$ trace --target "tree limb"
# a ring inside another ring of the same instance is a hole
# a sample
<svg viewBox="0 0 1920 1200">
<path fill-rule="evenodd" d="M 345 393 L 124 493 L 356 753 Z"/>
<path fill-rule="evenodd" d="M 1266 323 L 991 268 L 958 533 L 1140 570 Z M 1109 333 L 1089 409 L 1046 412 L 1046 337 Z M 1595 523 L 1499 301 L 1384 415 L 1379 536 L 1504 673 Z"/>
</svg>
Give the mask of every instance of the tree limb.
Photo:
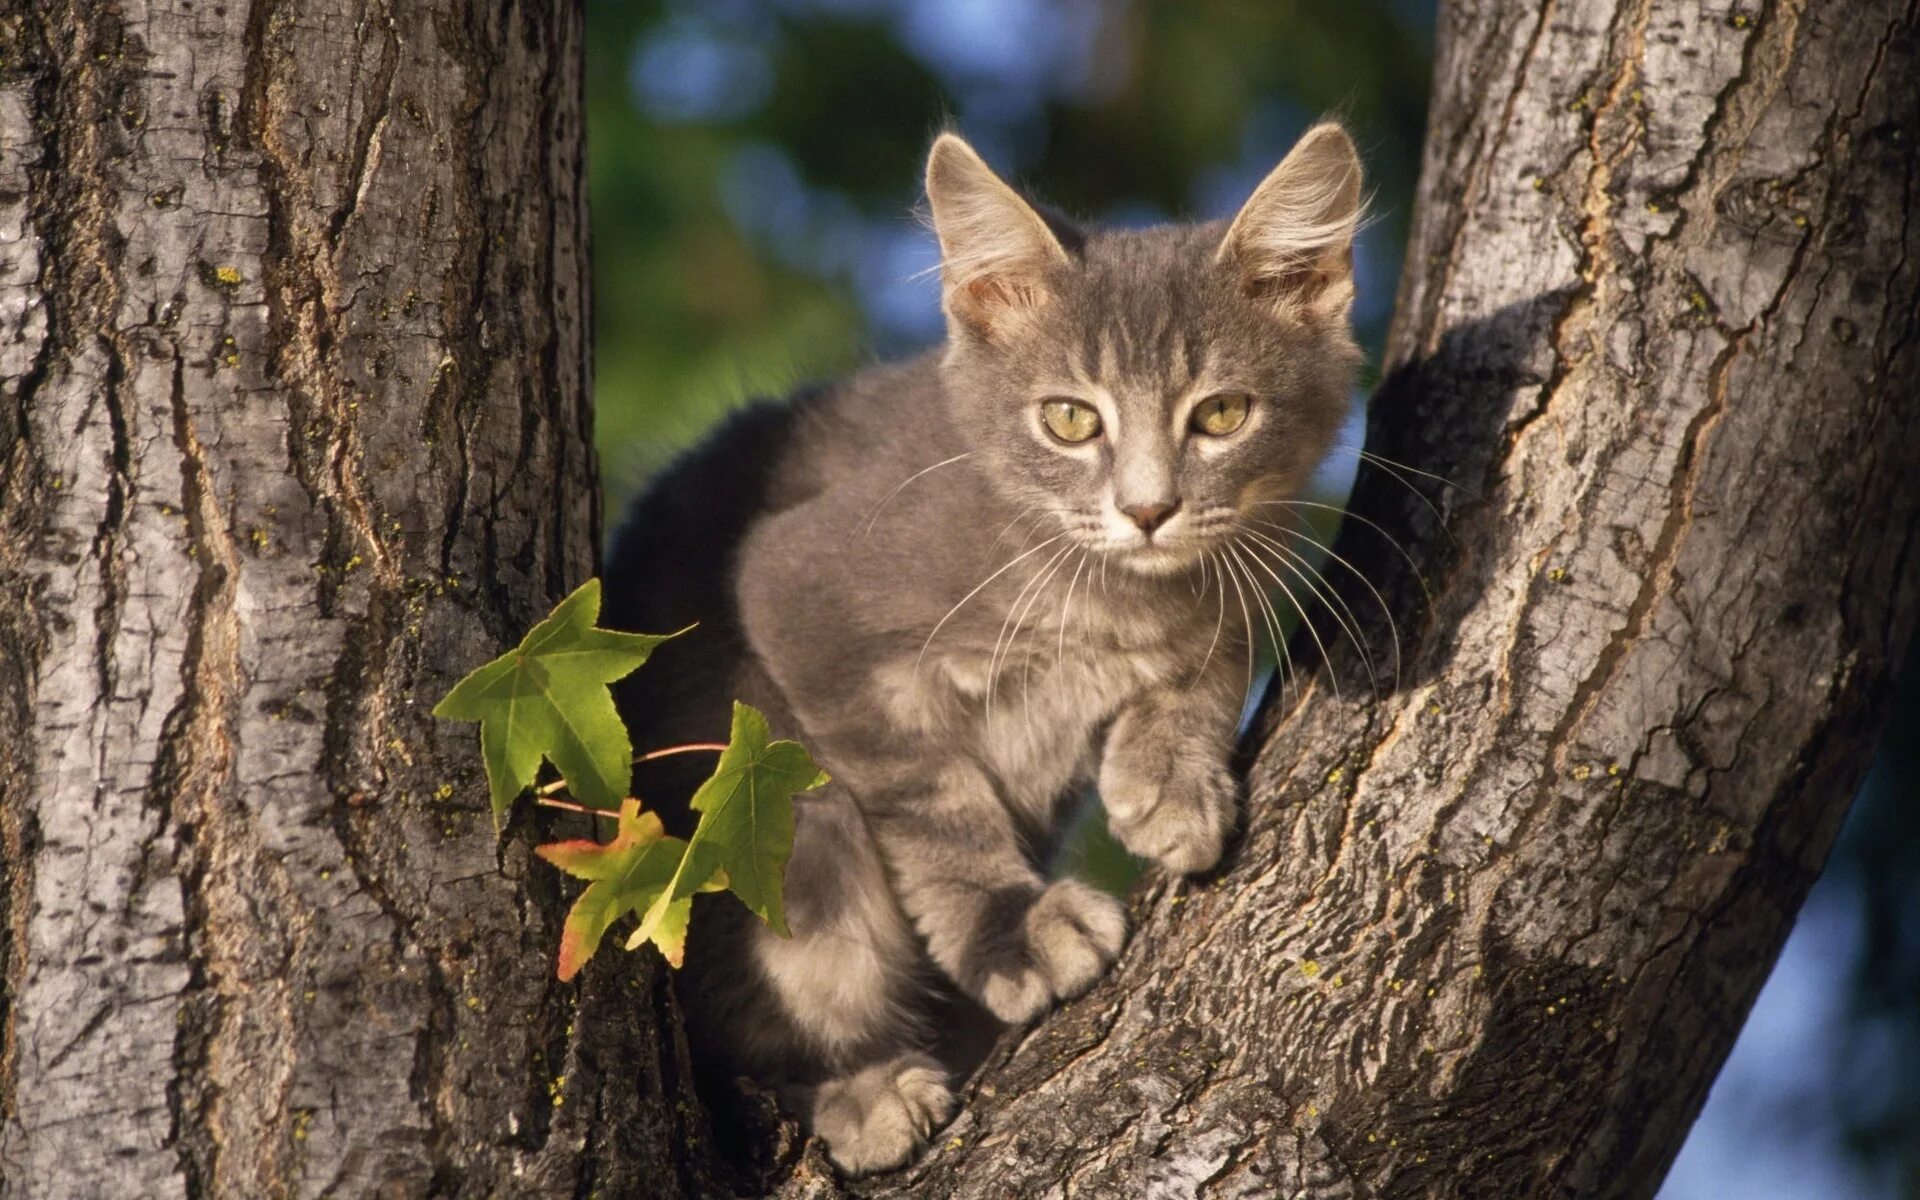
<svg viewBox="0 0 1920 1200">
<path fill-rule="evenodd" d="M 1032 1031 L 1008 1037 L 975 1081 L 963 1114 L 919 1167 L 847 1190 L 859 1195 L 1650 1196 L 1658 1186 L 1820 866 L 1865 764 L 1915 612 L 1916 264 L 1916 26 L 1911 4 L 1781 1 L 1724 15 L 1638 0 L 1572 7 L 1498 1 L 1443 4 L 1433 114 L 1405 283 L 1367 446 L 1395 466 L 1364 469 L 1337 551 L 1380 586 L 1407 652 L 1398 681 L 1369 696 L 1359 655 L 1343 645 L 1263 714 L 1252 754 L 1248 829 L 1223 871 L 1193 886 L 1153 882 L 1135 898 L 1133 945 L 1106 982 Z M 1370 590 L 1331 566 L 1377 662 L 1393 662 L 1392 639 Z M 804 1165 L 785 1194 L 829 1195 L 837 1185 Z M 1406 543 L 1432 602 L 1385 533 Z"/>
</svg>

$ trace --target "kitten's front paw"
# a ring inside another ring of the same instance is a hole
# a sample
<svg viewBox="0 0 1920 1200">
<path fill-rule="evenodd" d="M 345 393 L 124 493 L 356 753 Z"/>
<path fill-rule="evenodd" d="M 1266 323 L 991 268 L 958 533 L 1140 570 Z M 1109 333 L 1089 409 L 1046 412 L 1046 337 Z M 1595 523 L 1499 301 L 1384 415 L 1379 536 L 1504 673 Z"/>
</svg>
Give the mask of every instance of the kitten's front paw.
<svg viewBox="0 0 1920 1200">
<path fill-rule="evenodd" d="M 1173 771 L 1164 783 L 1146 779 L 1114 765 L 1102 773 L 1101 786 L 1113 834 L 1130 853 L 1152 860 L 1182 876 L 1204 872 L 1218 863 L 1238 813 L 1240 785 L 1223 765 L 1204 763 Z"/>
<path fill-rule="evenodd" d="M 1117 956 L 1126 938 L 1125 907 L 1114 897 L 1077 880 L 1065 879 L 1052 883 L 1034 899 L 1014 928 L 984 929 L 970 974 L 974 995 L 999 1019 L 1012 1025 L 1029 1022 L 1056 1001 L 1079 995 L 1093 984 Z"/>
</svg>

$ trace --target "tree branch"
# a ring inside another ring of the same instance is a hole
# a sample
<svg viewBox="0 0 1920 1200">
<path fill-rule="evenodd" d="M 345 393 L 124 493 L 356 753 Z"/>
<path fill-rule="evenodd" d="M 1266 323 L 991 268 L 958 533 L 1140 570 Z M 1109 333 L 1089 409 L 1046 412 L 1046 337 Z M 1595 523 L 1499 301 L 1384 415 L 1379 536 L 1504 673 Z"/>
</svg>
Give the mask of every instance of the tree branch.
<svg viewBox="0 0 1920 1200">
<path fill-rule="evenodd" d="M 1645 1196 L 1655 1191 L 1773 959 L 1858 782 L 1915 614 L 1916 355 L 1915 32 L 1913 8 L 1887 0 L 1847 7 L 1782 0 L 1734 19 L 1661 12 L 1638 0 L 1557 12 L 1521 44 L 1531 4 L 1443 5 L 1432 129 L 1386 380 L 1373 404 L 1369 449 L 1419 472 L 1364 469 L 1337 550 L 1378 585 L 1408 646 L 1399 688 L 1370 698 L 1352 645 L 1317 663 L 1293 705 L 1270 702 L 1256 729 L 1246 834 L 1219 875 L 1190 885 L 1153 881 L 1134 898 L 1134 942 L 1107 981 L 1033 1030 L 1009 1035 L 975 1080 L 962 1115 L 920 1166 L 846 1190 L 860 1195 Z M 1335 580 L 1382 663 L 1394 640 L 1370 590 L 1336 569 Z M 812 1162 L 788 1181 L 786 1195 L 827 1195 L 840 1187 Z M 1427 576 L 1432 604 L 1389 533 Z"/>
</svg>

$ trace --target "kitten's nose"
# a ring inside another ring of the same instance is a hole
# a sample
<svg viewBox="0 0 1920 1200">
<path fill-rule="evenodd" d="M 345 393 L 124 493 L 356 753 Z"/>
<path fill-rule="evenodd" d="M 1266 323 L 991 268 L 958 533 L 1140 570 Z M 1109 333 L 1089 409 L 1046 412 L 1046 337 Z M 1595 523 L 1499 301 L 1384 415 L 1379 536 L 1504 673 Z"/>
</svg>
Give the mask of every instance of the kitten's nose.
<svg viewBox="0 0 1920 1200">
<path fill-rule="evenodd" d="M 1129 518 L 1145 533 L 1150 535 L 1179 509 L 1180 500 L 1176 498 L 1170 501 L 1160 501 L 1120 506 L 1120 511 Z"/>
</svg>

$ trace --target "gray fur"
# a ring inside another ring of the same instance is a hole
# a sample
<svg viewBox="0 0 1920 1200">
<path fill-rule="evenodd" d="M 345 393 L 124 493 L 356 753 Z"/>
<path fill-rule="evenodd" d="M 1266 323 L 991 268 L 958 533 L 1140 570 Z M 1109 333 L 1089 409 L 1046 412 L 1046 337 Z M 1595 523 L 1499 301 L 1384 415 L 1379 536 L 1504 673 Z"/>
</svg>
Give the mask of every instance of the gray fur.
<svg viewBox="0 0 1920 1200">
<path fill-rule="evenodd" d="M 844 1169 L 877 1169 L 900 1164 L 951 1109 L 945 1079 L 921 1052 L 938 1046 L 928 998 L 954 987 L 1005 1021 L 1022 1022 L 1091 985 L 1120 951 L 1126 924 L 1120 903 L 1076 881 L 1048 881 L 1034 864 L 1076 784 L 1097 779 L 1116 836 L 1132 850 L 1183 874 L 1212 868 L 1236 819 L 1237 786 L 1226 765 L 1261 619 L 1254 564 L 1285 572 L 1278 553 L 1246 535 L 1280 516 L 1324 454 L 1344 413 L 1356 354 L 1348 332 L 1348 244 L 1358 207 L 1358 162 L 1344 133 L 1322 125 L 1269 178 L 1237 222 L 1080 234 L 1028 207 L 951 134 L 934 145 L 928 189 L 943 247 L 950 340 L 940 352 L 881 367 L 737 417 L 662 478 L 630 514 L 609 561 L 609 622 L 636 629 L 702 628 L 664 647 L 621 695 L 640 746 L 713 736 L 734 696 L 765 709 L 779 733 L 803 740 L 834 777 L 828 788 L 797 801 L 798 838 L 787 876 L 788 942 L 720 900 L 697 905 L 683 995 L 702 1053 L 799 1095 Z M 1106 427 L 1092 442 L 1063 446 L 1039 422 L 1040 400 L 1065 396 L 1096 405 Z M 1225 438 L 1188 431 L 1187 414 L 1205 396 L 1231 390 L 1255 397 L 1245 426 Z M 642 772 L 635 788 L 656 804 L 684 795 L 687 778 Z M 1178 504 L 1148 538 L 1121 509 Z"/>
</svg>

